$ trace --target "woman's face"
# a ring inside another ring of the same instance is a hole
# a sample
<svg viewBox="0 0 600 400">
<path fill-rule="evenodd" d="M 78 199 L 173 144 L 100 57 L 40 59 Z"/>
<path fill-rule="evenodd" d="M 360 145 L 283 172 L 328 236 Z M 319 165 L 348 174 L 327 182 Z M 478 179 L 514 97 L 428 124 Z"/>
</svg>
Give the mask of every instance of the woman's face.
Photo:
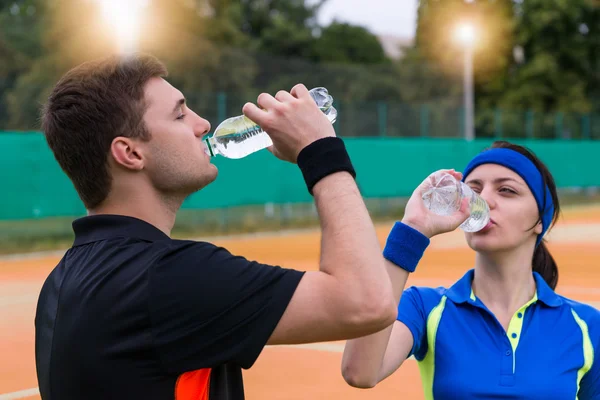
<svg viewBox="0 0 600 400">
<path fill-rule="evenodd" d="M 539 218 L 539 213 L 536 201 L 531 191 L 525 182 L 518 174 L 507 168 L 496 164 L 483 164 L 472 171 L 465 179 L 465 183 L 483 198 L 489 204 L 491 224 L 479 232 L 466 233 L 467 242 L 472 249 L 479 252 L 495 252 L 511 250 L 526 245 L 535 246 L 536 238 L 542 231 L 542 222 L 537 222 Z"/>
</svg>

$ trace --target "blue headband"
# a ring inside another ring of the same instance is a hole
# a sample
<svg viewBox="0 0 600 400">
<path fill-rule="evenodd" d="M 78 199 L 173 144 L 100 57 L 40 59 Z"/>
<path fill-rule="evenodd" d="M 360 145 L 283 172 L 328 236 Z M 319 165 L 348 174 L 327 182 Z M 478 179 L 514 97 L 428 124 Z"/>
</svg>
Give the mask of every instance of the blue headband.
<svg viewBox="0 0 600 400">
<path fill-rule="evenodd" d="M 554 211 L 554 207 L 551 194 L 549 188 L 544 184 L 542 175 L 533 162 L 525 156 L 513 150 L 505 148 L 494 148 L 481 153 L 472 159 L 463 172 L 463 181 L 478 166 L 491 163 L 500 165 L 510 169 L 522 177 L 532 192 L 536 200 L 539 212 L 543 215 L 541 219 L 543 229 L 536 242 L 536 247 L 541 241 L 545 233 L 548 229 L 552 221 Z"/>
</svg>

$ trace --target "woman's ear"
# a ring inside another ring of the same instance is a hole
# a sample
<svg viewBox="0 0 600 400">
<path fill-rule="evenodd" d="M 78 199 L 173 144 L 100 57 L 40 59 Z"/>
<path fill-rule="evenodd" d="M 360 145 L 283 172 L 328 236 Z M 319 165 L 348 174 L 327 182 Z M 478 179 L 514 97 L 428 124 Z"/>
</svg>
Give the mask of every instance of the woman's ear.
<svg viewBox="0 0 600 400">
<path fill-rule="evenodd" d="M 543 225 L 541 220 L 540 220 L 535 227 L 534 230 L 537 235 L 541 234 L 543 231 Z"/>
</svg>

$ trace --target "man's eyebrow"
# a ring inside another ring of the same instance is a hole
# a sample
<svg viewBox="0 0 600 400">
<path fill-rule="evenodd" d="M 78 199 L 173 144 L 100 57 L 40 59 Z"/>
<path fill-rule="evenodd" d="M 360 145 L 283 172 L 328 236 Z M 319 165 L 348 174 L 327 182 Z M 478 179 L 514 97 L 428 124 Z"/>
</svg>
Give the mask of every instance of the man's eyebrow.
<svg viewBox="0 0 600 400">
<path fill-rule="evenodd" d="M 186 101 L 185 98 L 182 98 L 178 100 L 172 112 L 173 113 L 174 113 L 180 109 L 182 105 L 184 105 Z"/>
</svg>

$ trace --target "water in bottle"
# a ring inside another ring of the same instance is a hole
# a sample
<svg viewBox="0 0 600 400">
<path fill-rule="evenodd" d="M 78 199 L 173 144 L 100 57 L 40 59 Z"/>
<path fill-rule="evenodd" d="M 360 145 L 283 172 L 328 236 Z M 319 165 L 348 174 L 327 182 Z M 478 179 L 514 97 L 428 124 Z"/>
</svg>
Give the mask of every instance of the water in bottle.
<svg viewBox="0 0 600 400">
<path fill-rule="evenodd" d="M 469 198 L 470 217 L 459 227 L 466 232 L 476 232 L 484 228 L 489 222 L 489 208 L 487 203 L 465 183 L 455 179 L 452 175 L 445 173 L 441 173 L 432 177 L 429 181 L 429 185 L 423 192 L 422 198 L 427 208 L 438 215 L 450 215 L 459 210 L 462 198 Z"/>
<path fill-rule="evenodd" d="M 227 158 L 236 159 L 244 157 L 250 154 L 270 146 L 273 144 L 268 134 L 263 131 L 262 128 L 245 116 L 241 115 L 224 120 L 217 128 L 213 135 L 205 139 L 208 154 L 212 157 L 218 154 Z M 314 88 L 309 91 L 313 99 L 332 124 L 334 123 L 337 117 L 337 111 L 333 106 L 333 98 L 328 93 L 327 89 L 322 87 Z"/>
</svg>

